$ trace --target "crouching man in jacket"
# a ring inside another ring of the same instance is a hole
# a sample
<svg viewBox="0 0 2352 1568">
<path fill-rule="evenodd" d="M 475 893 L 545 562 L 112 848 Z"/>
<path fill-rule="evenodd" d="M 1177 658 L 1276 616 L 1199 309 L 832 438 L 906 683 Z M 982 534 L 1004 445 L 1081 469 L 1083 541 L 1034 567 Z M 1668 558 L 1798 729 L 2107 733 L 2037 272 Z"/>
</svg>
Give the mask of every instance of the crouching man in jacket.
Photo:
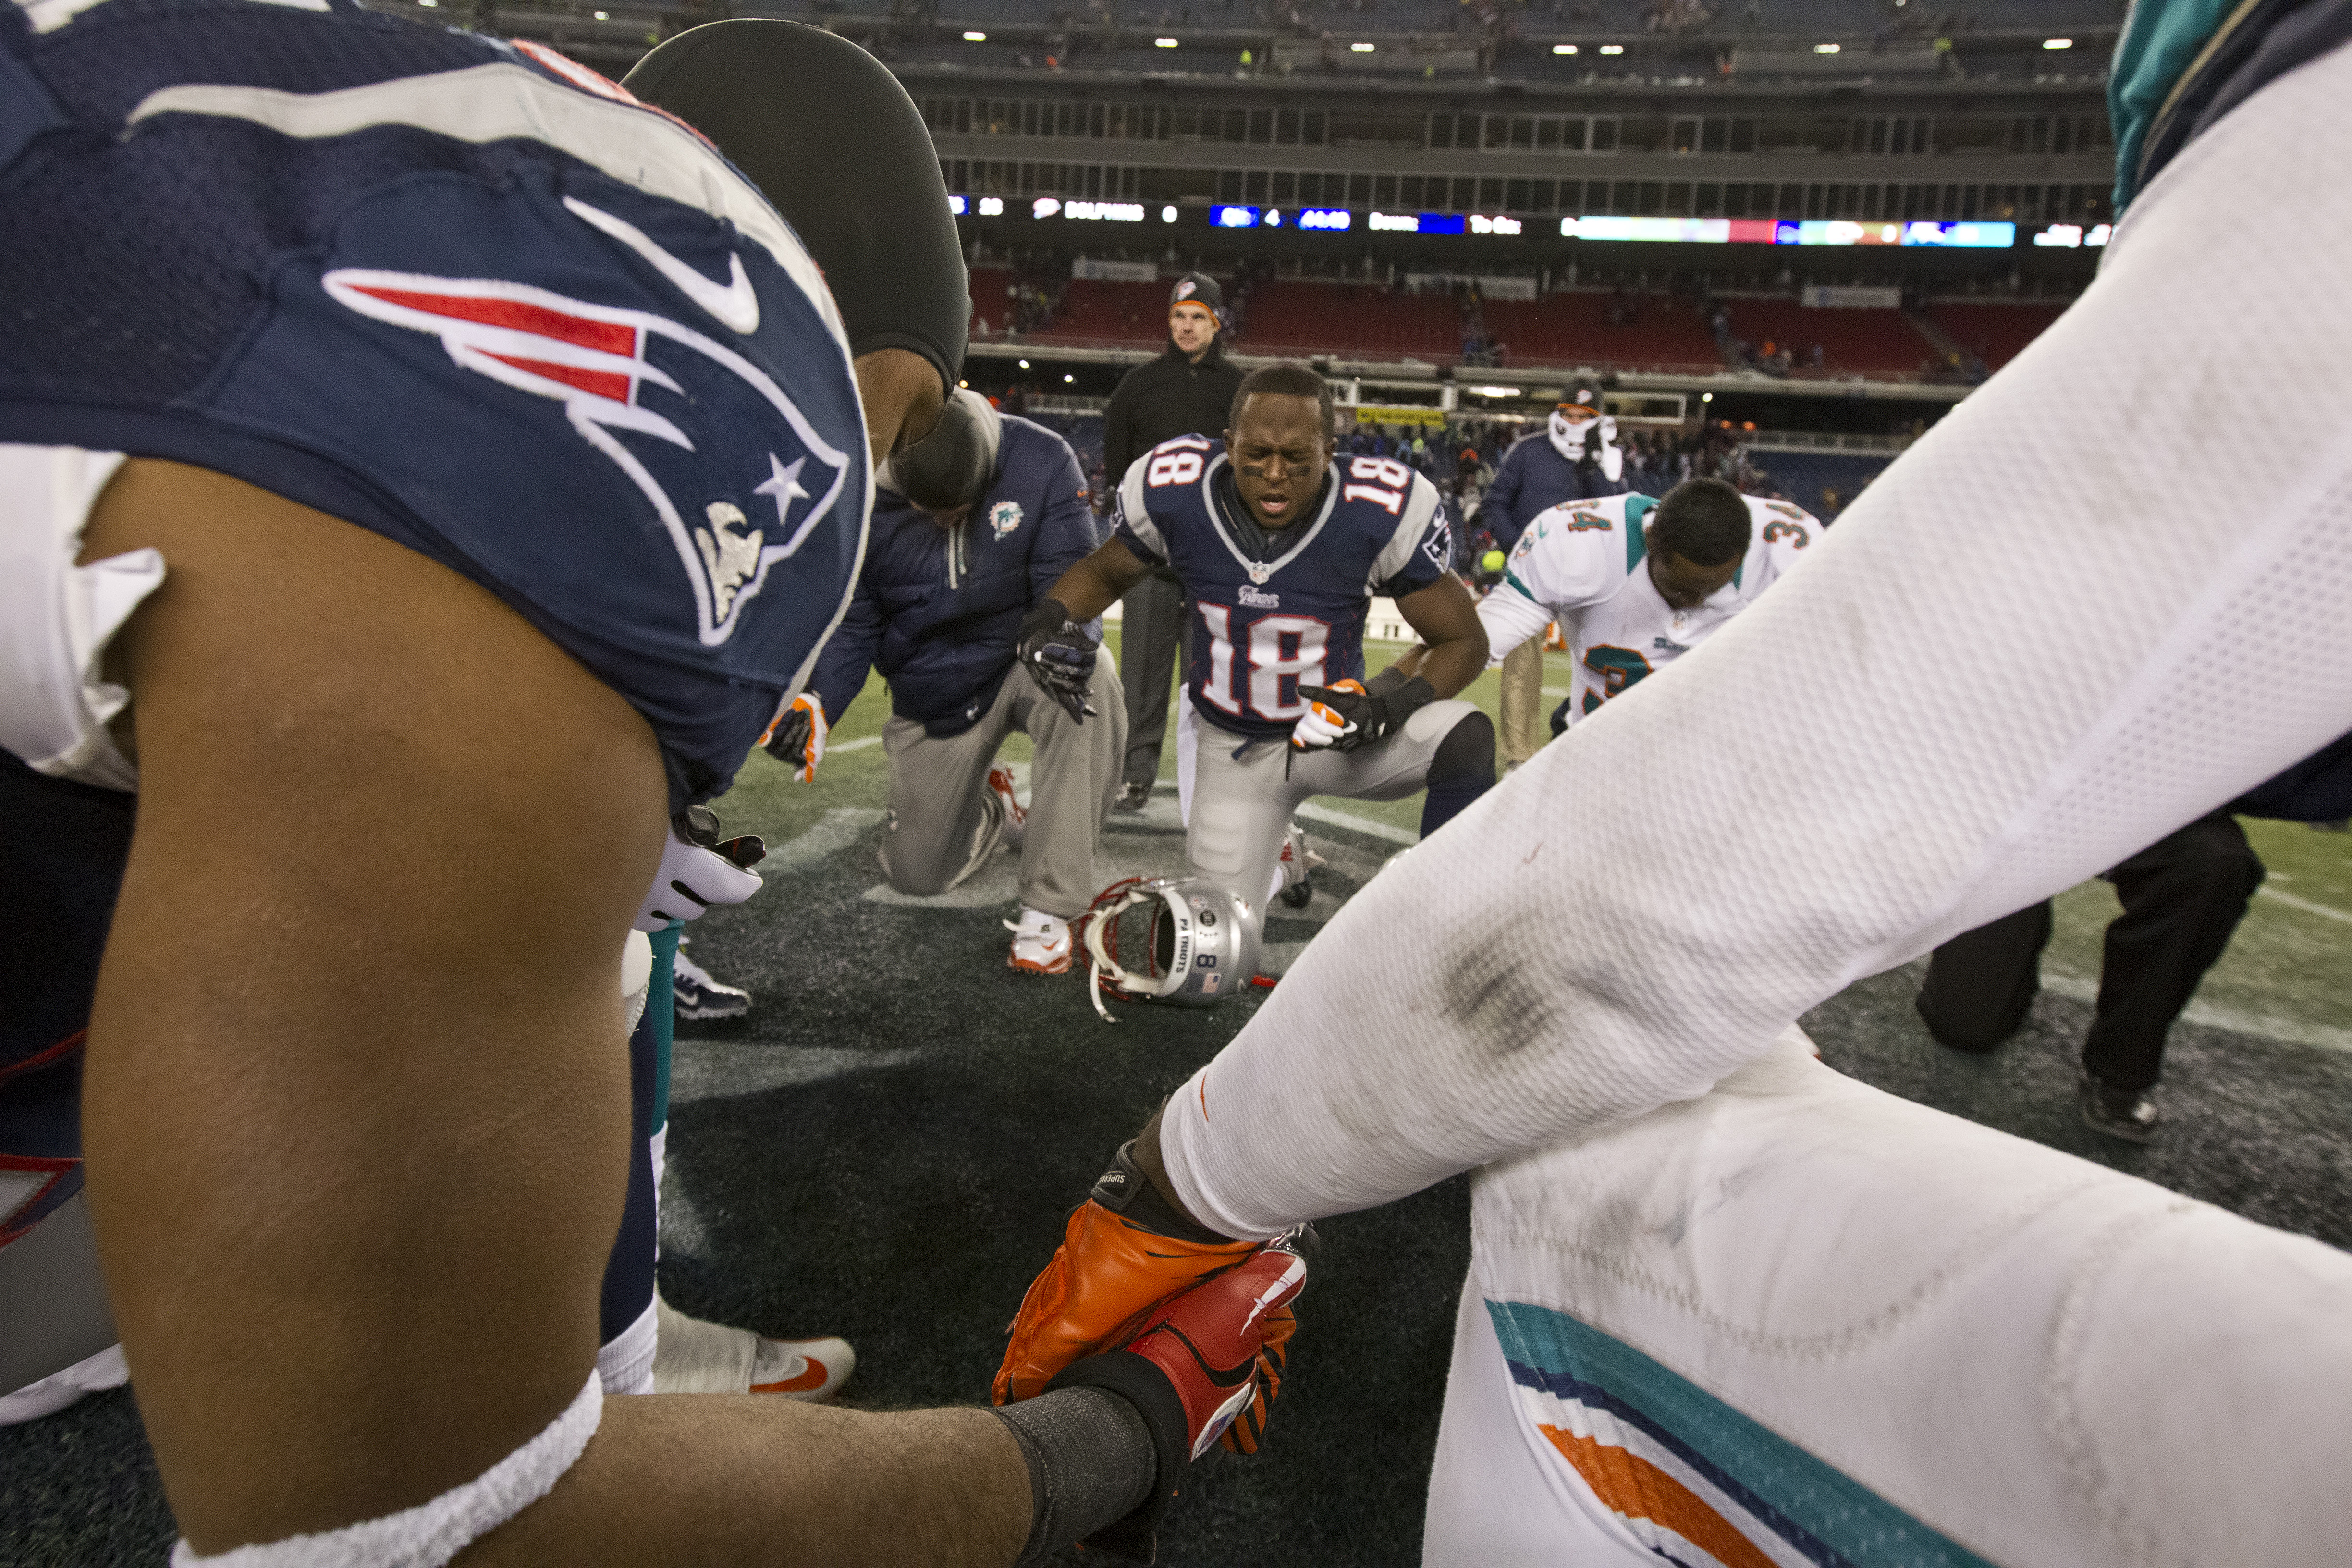
<svg viewBox="0 0 2352 1568">
<path fill-rule="evenodd" d="M 804 702 L 822 709 L 788 715 L 769 747 L 812 775 L 824 723 L 844 712 L 875 668 L 888 681 L 893 712 L 883 731 L 889 774 L 889 811 L 879 856 L 892 887 L 913 895 L 941 894 L 971 876 L 1003 841 L 1019 849 L 1022 906 L 1008 962 L 1017 971 L 1064 973 L 1073 952 L 1069 925 L 1100 886 L 1093 863 L 1103 821 L 1117 794 L 1127 727 L 1116 666 L 1097 648 L 1083 702 L 1096 716 L 1087 723 L 1015 667 L 1024 618 L 1062 572 L 1096 548 L 1096 528 L 1076 457 L 1060 435 L 1028 420 L 1000 415 L 982 396 L 963 389 L 952 397 L 936 432 L 882 468 L 861 575 L 845 620 L 822 654 Z M 1029 805 L 1016 801 L 1011 770 L 995 763 L 1006 736 L 1017 729 L 1033 738 Z"/>
</svg>

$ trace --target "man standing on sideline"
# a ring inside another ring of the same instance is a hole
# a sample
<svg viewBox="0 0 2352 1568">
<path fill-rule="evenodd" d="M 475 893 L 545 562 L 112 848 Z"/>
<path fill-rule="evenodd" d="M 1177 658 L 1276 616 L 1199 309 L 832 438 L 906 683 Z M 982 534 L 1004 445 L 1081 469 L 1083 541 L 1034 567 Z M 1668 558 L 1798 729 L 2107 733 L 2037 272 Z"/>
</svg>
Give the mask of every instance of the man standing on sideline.
<svg viewBox="0 0 2352 1568">
<path fill-rule="evenodd" d="M 1571 381 L 1543 429 L 1520 438 L 1504 455 L 1468 533 L 1485 530 L 1502 552 L 1512 552 L 1531 519 L 1553 506 L 1626 493 L 1622 454 L 1614 444 L 1614 420 L 1601 416 L 1600 386 L 1589 378 Z M 1500 760 L 1507 771 L 1528 760 L 1548 737 L 1541 731 L 1543 639 L 1538 637 L 1517 644 L 1503 661 L 1500 680 Z"/>
<path fill-rule="evenodd" d="M 866 557 L 847 615 L 818 661 L 810 688 L 769 741 L 770 749 L 813 776 L 827 725 L 847 709 L 875 668 L 889 681 L 892 713 L 883 731 L 889 772 L 889 812 L 880 856 L 890 884 L 903 893 L 932 896 L 962 883 L 1005 841 L 1021 853 L 1021 911 L 1008 963 L 1017 971 L 1059 974 L 1070 966 L 1069 920 L 1084 910 L 1097 887 L 1094 854 L 1117 785 L 1125 723 L 1108 659 L 1097 658 L 1084 698 L 1063 706 L 1013 669 L 1022 620 L 1039 594 L 1096 546 L 1095 522 L 1074 452 L 1058 434 L 1023 418 L 1000 415 L 982 395 L 964 389 L 950 398 L 936 431 L 882 468 Z M 1014 729 L 1034 738 L 1030 809 L 1016 803 L 1010 769 L 994 764 L 999 747 Z M 1079 723 L 1080 710 L 1104 711 L 1101 722 Z"/>
<path fill-rule="evenodd" d="M 1160 358 L 1131 369 L 1115 390 L 1107 411 L 1104 440 L 1105 482 L 1114 491 L 1131 463 L 1160 443 L 1179 436 L 1221 434 L 1244 374 L 1225 358 L 1220 330 L 1221 289 L 1213 278 L 1193 271 L 1178 279 L 1171 296 L 1169 348 Z M 1120 666 L 1128 739 L 1118 808 L 1139 811 L 1147 802 L 1158 773 L 1174 661 L 1180 658 L 1188 612 L 1185 595 L 1173 572 L 1162 566 L 1123 596 Z"/>
</svg>

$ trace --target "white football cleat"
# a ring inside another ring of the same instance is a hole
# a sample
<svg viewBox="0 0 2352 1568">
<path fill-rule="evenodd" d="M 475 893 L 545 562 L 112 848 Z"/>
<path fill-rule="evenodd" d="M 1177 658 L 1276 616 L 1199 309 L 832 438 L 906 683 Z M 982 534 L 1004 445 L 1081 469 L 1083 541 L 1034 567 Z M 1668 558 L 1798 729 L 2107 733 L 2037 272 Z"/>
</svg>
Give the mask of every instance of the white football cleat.
<svg viewBox="0 0 2352 1568">
<path fill-rule="evenodd" d="M 1312 872 L 1327 864 L 1326 858 L 1312 851 L 1303 830 L 1294 820 L 1288 827 L 1278 864 L 1279 881 L 1275 890 L 1286 906 L 1294 909 L 1304 908 L 1313 899 Z"/>
<path fill-rule="evenodd" d="M 1073 944 L 1070 928 L 1067 921 L 1045 912 L 1024 908 L 1019 921 L 1002 922 L 1014 934 L 1008 963 L 1013 970 L 1038 974 L 1060 974 L 1070 970 Z"/>
<path fill-rule="evenodd" d="M 679 1313 L 656 1293 L 657 1333 L 653 1370 L 654 1393 L 759 1393 L 813 1402 L 829 1401 L 854 1371 L 856 1358 L 851 1346 L 842 1339 L 777 1340 Z"/>
<path fill-rule="evenodd" d="M 835 1337 L 803 1340 L 780 1340 L 759 1338 L 748 1392 L 816 1403 L 829 1402 L 856 1368 L 856 1352 L 846 1341 Z"/>
<path fill-rule="evenodd" d="M 1013 775 L 1008 766 L 1000 763 L 992 767 L 986 778 L 986 789 L 999 798 L 1003 809 L 1004 826 L 1002 840 L 1016 851 L 1023 847 L 1026 810 L 1015 798 Z"/>
</svg>

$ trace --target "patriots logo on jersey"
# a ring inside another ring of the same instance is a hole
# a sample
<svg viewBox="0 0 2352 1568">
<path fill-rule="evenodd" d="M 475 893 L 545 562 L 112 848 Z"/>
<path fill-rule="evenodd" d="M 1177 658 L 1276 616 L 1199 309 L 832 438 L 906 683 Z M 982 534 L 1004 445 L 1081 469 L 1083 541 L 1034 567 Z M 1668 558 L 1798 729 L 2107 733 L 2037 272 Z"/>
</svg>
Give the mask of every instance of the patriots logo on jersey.
<svg viewBox="0 0 2352 1568">
<path fill-rule="evenodd" d="M 597 305 L 520 283 L 348 268 L 329 271 L 321 280 L 328 296 L 363 317 L 437 336 L 454 363 L 516 390 L 561 402 L 573 429 L 641 491 L 668 531 L 695 596 L 700 642 L 711 647 L 728 642 L 774 564 L 794 555 L 845 492 L 852 458 L 824 440 L 774 380 L 741 355 L 691 328 L 651 312 Z M 679 421 L 723 417 L 749 423 L 764 444 L 767 472 L 744 474 L 739 498 L 694 497 L 682 509 L 677 495 L 709 484 L 708 461 Z"/>
</svg>

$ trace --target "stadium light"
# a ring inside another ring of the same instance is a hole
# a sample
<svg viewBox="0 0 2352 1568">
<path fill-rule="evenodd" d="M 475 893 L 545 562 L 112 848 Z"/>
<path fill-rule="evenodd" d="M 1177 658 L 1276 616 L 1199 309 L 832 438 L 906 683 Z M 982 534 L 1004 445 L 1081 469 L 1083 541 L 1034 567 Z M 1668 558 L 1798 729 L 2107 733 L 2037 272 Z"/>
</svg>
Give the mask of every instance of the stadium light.
<svg viewBox="0 0 2352 1568">
<path fill-rule="evenodd" d="M 986 196 L 980 199 L 978 205 L 979 216 L 998 216 L 1003 214 L 1003 202 L 1001 197 Z"/>
<path fill-rule="evenodd" d="M 1579 47 L 1570 43 L 1553 46 L 1552 53 L 1557 56 L 1576 56 L 1579 52 Z"/>
<path fill-rule="evenodd" d="M 418 0 L 419 5 L 428 8 L 437 7 L 438 0 Z"/>
<path fill-rule="evenodd" d="M 972 30 L 968 30 L 962 33 L 963 40 L 969 42 L 984 42 L 988 38 L 985 31 Z"/>
<path fill-rule="evenodd" d="M 1356 53 L 1369 53 L 1375 52 L 1376 46 L 1369 42 L 1357 42 L 1350 45 L 1350 51 Z"/>
<path fill-rule="evenodd" d="M 1819 55 L 1833 55 L 1841 52 L 1841 46 L 1836 43 L 1825 43 L 1813 46 L 1813 52 Z"/>
<path fill-rule="evenodd" d="M 594 20 L 601 21 L 610 21 L 610 14 L 605 11 L 599 10 L 593 13 Z"/>
<path fill-rule="evenodd" d="M 1621 45 L 1610 44 L 1601 46 L 1599 52 L 1605 56 L 1622 56 L 1624 52 L 1624 47 Z"/>
<path fill-rule="evenodd" d="M 1713 395 L 1712 392 L 1702 393 L 1702 403 L 1708 403 L 1712 401 Z"/>
<path fill-rule="evenodd" d="M 1075 384 L 1075 375 L 1072 374 L 1066 374 L 1064 379 L 1066 384 Z"/>
<path fill-rule="evenodd" d="M 1167 205 L 1162 207 L 1160 215 L 1163 223 L 1172 224 L 1178 220 L 1178 208 L 1172 205 Z"/>
<path fill-rule="evenodd" d="M 1484 385 L 1472 388 L 1473 392 L 1478 395 L 1492 398 L 1516 397 L 1523 395 L 1523 389 L 1517 387 L 1496 385 Z"/>
<path fill-rule="evenodd" d="M 1179 40 L 1174 37 L 1157 37 L 1155 41 L 1155 47 L 1162 48 L 1174 48 L 1179 47 Z"/>
<path fill-rule="evenodd" d="M 2042 46 L 2045 50 L 2059 50 L 2071 48 L 2074 41 L 2070 38 L 2051 38 L 2044 40 Z"/>
<path fill-rule="evenodd" d="M 1024 359 L 1022 359 L 1017 362 L 1018 368 L 1025 370 L 1030 369 L 1030 362 Z"/>
</svg>

